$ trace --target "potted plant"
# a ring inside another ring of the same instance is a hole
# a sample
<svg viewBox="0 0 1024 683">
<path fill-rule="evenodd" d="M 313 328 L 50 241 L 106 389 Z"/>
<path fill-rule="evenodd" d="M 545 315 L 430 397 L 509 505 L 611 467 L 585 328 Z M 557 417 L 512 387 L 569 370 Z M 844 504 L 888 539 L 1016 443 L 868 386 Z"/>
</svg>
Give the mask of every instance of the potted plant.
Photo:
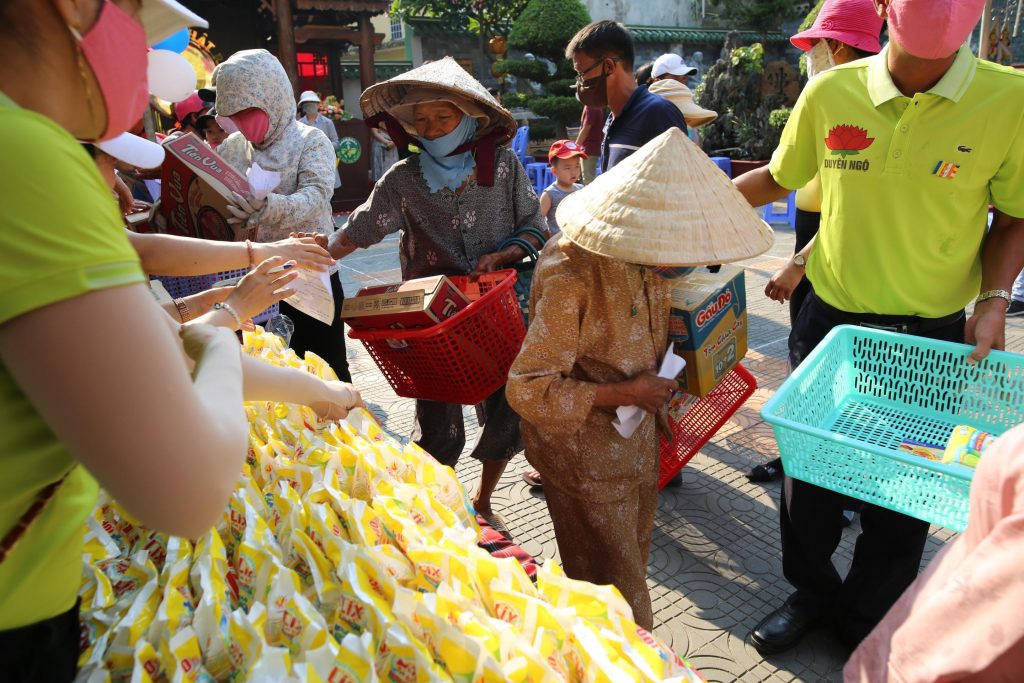
<svg viewBox="0 0 1024 683">
<path fill-rule="evenodd" d="M 725 48 L 726 58 L 720 59 L 707 72 L 695 93 L 695 99 L 701 106 L 719 112 L 719 118 L 701 129 L 703 150 L 711 156 L 730 156 L 734 177 L 758 167 L 766 165 L 778 143 L 783 128 L 788 117 L 788 110 L 782 109 L 783 99 L 776 95 L 763 95 L 762 83 L 764 51 L 760 42 L 745 46 L 740 44 L 738 33 L 732 32 L 726 37 Z"/>
</svg>

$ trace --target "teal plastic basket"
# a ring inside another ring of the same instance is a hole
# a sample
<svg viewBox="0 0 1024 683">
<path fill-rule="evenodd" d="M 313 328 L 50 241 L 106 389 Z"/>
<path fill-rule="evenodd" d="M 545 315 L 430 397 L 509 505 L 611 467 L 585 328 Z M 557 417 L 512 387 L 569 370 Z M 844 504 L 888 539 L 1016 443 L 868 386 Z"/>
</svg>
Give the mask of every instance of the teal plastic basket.
<svg viewBox="0 0 1024 683">
<path fill-rule="evenodd" d="M 762 417 L 773 426 L 786 475 L 958 531 L 967 527 L 969 491 L 974 470 L 960 464 L 944 464 L 899 451 L 900 444 L 908 439 L 944 447 L 955 425 L 969 425 L 997 436 L 1024 421 L 1024 356 L 994 350 L 982 363 L 968 365 L 970 346 L 854 326 L 840 326 L 831 331 L 762 408 Z"/>
</svg>

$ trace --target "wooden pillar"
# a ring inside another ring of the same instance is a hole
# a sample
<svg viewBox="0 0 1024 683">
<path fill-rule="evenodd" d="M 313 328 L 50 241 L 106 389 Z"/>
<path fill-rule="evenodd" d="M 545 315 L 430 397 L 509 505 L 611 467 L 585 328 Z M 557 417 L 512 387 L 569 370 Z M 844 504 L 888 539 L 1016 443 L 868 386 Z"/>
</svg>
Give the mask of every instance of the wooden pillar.
<svg viewBox="0 0 1024 683">
<path fill-rule="evenodd" d="M 361 86 L 363 91 L 376 83 L 374 60 L 374 51 L 373 30 L 370 14 L 361 14 L 359 20 L 360 38 L 359 53 Z"/>
<path fill-rule="evenodd" d="M 298 72 L 291 0 L 274 0 L 274 5 L 277 22 L 278 34 L 278 56 L 293 87 L 293 91 L 297 92 L 298 84 Z"/>
</svg>

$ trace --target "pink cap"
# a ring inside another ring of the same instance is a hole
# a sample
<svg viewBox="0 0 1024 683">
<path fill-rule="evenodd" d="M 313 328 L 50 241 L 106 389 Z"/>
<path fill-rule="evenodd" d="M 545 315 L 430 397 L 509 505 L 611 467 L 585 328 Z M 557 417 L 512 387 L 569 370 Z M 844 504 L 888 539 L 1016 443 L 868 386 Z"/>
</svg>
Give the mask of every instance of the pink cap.
<svg viewBox="0 0 1024 683">
<path fill-rule="evenodd" d="M 980 19 L 985 4 L 984 0 L 891 0 L 887 13 L 890 38 L 911 55 L 924 59 L 942 59 L 954 54 L 968 38 Z"/>
<path fill-rule="evenodd" d="M 185 99 L 174 104 L 174 113 L 176 120 L 180 122 L 184 120 L 189 114 L 201 112 L 205 108 L 205 104 L 197 92 L 193 92 L 190 96 Z"/>
<path fill-rule="evenodd" d="M 873 0 L 827 0 L 821 8 L 813 24 L 810 28 L 791 37 L 791 43 L 800 50 L 806 51 L 811 49 L 816 39 L 833 39 L 869 53 L 877 53 L 881 51 L 879 39 L 883 22 L 876 12 Z"/>
</svg>

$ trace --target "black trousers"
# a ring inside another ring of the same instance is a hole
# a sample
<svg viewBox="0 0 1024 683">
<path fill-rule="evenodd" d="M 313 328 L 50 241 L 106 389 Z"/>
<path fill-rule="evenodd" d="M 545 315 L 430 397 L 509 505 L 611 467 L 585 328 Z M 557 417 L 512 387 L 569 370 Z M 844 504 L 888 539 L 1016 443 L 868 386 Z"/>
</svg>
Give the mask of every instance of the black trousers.
<svg viewBox="0 0 1024 683">
<path fill-rule="evenodd" d="M 290 345 L 300 357 L 307 351 L 311 351 L 325 360 L 333 369 L 341 381 L 351 382 L 345 345 L 344 325 L 340 318 L 341 307 L 344 300 L 344 293 L 338 272 L 330 276 L 331 287 L 334 299 L 333 324 L 327 325 L 284 302 L 280 303 L 280 312 L 288 316 L 294 324 L 294 330 Z"/>
<path fill-rule="evenodd" d="M 797 209 L 795 220 L 795 240 L 794 253 L 801 251 L 817 233 L 820 226 L 821 216 L 820 212 L 811 212 Z M 789 304 L 791 329 L 794 325 L 798 314 L 807 295 L 813 289 L 809 279 L 805 276 L 793 291 Z"/>
<path fill-rule="evenodd" d="M 72 609 L 62 614 L 28 626 L 0 632 L 0 679 L 6 683 L 69 683 L 75 678 L 80 645 L 81 629 L 79 621 L 79 606 L 77 602 Z"/>
<path fill-rule="evenodd" d="M 788 600 L 794 606 L 826 617 L 831 613 L 835 627 L 849 643 L 858 643 L 872 630 L 917 575 L 929 527 L 929 523 L 865 502 L 860 513 L 862 530 L 856 542 L 852 565 L 846 579 L 842 579 L 832 562 L 832 557 L 842 537 L 841 512 L 850 505 L 846 496 L 786 476 L 780 507 L 780 522 L 784 575 L 796 590 Z M 804 301 L 790 337 L 790 361 L 794 368 L 816 347 L 833 327 L 842 324 L 867 324 L 880 326 L 904 322 L 908 333 L 940 340 L 963 342 L 965 323 L 963 314 L 936 327 L 933 321 L 907 316 L 882 316 L 842 313 L 826 305 L 812 292 Z"/>
</svg>

